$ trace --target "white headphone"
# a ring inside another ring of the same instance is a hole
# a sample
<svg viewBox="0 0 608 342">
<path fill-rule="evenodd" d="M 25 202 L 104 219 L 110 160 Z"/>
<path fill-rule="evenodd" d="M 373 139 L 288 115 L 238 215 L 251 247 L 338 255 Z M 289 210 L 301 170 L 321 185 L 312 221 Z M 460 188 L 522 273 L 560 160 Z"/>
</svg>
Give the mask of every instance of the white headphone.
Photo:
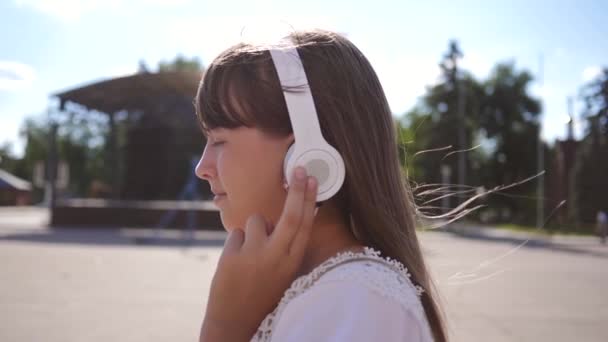
<svg viewBox="0 0 608 342">
<path fill-rule="evenodd" d="M 325 201 L 337 193 L 343 185 L 345 174 L 344 162 L 339 152 L 323 138 L 316 109 L 302 62 L 295 46 L 290 48 L 273 49 L 269 50 L 280 81 L 292 126 L 295 138 L 295 142 L 289 149 L 284 160 L 283 168 L 288 184 L 291 180 L 291 176 L 295 167 L 302 166 L 307 170 L 307 174 L 316 178 L 318 182 L 317 202 Z"/>
</svg>

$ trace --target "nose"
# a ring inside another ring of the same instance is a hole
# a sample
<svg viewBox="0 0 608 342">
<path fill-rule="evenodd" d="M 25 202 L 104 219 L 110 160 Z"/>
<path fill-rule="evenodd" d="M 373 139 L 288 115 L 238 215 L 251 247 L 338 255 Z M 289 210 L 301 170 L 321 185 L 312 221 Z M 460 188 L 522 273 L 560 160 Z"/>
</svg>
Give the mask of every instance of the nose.
<svg viewBox="0 0 608 342">
<path fill-rule="evenodd" d="M 214 158 L 210 152 L 206 147 L 196 167 L 195 172 L 196 176 L 204 180 L 208 181 L 212 178 L 216 176 L 216 171 Z"/>
</svg>

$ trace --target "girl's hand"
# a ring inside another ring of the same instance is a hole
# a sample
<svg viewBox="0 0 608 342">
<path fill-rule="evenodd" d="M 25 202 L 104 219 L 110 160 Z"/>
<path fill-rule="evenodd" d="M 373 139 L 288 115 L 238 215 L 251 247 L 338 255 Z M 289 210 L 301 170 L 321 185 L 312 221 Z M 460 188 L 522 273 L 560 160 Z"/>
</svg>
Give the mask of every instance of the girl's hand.
<svg viewBox="0 0 608 342">
<path fill-rule="evenodd" d="M 317 185 L 315 177 L 307 177 L 305 168 L 296 168 L 282 213 L 274 231 L 260 214 L 249 217 L 244 230 L 234 229 L 227 237 L 211 286 L 205 317 L 201 328 L 200 341 L 249 341 L 266 315 L 270 313 L 279 302 L 284 292 L 292 283 L 301 264 L 311 233 L 316 201 Z"/>
</svg>

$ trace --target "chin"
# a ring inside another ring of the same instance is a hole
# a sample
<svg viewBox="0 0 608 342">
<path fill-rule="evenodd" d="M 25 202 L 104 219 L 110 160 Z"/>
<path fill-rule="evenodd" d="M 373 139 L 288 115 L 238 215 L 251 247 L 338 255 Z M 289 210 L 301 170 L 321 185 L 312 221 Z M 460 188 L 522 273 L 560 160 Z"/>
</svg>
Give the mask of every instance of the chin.
<svg viewBox="0 0 608 342">
<path fill-rule="evenodd" d="M 231 223 L 227 219 L 222 211 L 220 211 L 220 217 L 222 224 L 223 227 L 225 231 L 229 232 L 233 230 Z"/>
<path fill-rule="evenodd" d="M 224 228 L 225 232 L 226 230 L 229 234 L 231 232 L 238 227 L 238 224 L 237 224 L 232 220 L 222 211 L 220 211 L 220 216 L 223 228 Z"/>
</svg>

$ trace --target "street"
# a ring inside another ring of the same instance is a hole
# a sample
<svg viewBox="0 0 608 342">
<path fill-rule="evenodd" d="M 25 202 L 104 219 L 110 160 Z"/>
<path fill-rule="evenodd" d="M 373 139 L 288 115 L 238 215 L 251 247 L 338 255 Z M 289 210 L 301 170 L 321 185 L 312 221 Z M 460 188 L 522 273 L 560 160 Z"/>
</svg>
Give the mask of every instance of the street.
<svg viewBox="0 0 608 342">
<path fill-rule="evenodd" d="M 220 232 L 198 232 L 194 243 L 186 244 L 179 231 L 161 232 L 158 241 L 152 240 L 155 232 L 145 229 L 64 229 L 50 230 L 44 227 L 46 212 L 39 208 L 2 209 L 0 215 L 0 341 L 40 341 L 53 342 L 84 341 L 196 341 L 214 268 L 220 253 L 224 235 Z M 532 241 L 521 246 L 519 240 L 465 237 L 443 232 L 425 232 L 419 234 L 426 259 L 437 282 L 448 317 L 451 340 L 456 342 L 547 341 L 608 341 L 608 297 L 605 292 L 608 285 L 608 247 L 600 245 L 598 241 L 562 241 L 558 244 L 536 243 Z"/>
</svg>

